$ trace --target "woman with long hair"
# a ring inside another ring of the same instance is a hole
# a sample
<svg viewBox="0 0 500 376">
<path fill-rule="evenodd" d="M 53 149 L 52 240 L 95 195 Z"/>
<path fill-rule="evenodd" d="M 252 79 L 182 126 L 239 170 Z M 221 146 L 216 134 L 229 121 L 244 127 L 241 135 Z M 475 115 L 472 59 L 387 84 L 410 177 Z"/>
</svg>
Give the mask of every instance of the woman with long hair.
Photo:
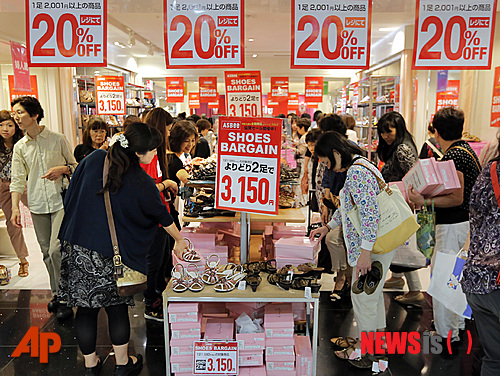
<svg viewBox="0 0 500 376">
<path fill-rule="evenodd" d="M 59 293 L 71 307 L 78 307 L 75 320 L 75 331 L 79 346 L 84 356 L 87 374 L 99 374 L 102 364 L 96 353 L 97 319 L 100 309 L 105 308 L 108 318 L 109 332 L 116 360 L 115 375 L 137 374 L 142 367 L 142 356 L 129 357 L 127 348 L 130 335 L 130 326 L 127 306 L 135 305 L 133 296 L 125 297 L 119 295 L 114 277 L 113 250 L 104 201 L 104 191 L 109 192 L 121 257 L 123 264 L 142 273 L 147 274 L 146 256 L 153 242 L 159 224 L 175 239 L 174 252 L 180 257 L 187 246 L 161 199 L 159 192 L 152 178 L 141 168 L 140 163 L 149 165 L 163 141 L 160 132 L 144 123 L 132 123 L 107 152 L 98 150 L 85 158 L 77 168 L 70 183 L 65 199 L 66 211 L 59 235 L 62 245 L 62 266 Z M 105 160 L 110 164 L 106 183 L 103 188 L 103 171 Z"/>
<path fill-rule="evenodd" d="M 382 175 L 386 182 L 390 182 L 401 181 L 406 174 L 415 164 L 418 158 L 418 153 L 413 138 L 407 129 L 405 121 L 401 114 L 397 112 L 388 112 L 381 117 L 377 124 L 379 139 L 377 153 L 381 161 L 385 163 L 381 170 Z M 424 300 L 424 296 L 421 292 L 421 284 L 417 269 L 393 265 L 390 269 L 393 273 L 391 278 L 385 282 L 385 288 L 402 288 L 405 282 L 402 277 L 404 272 L 408 284 L 409 292 L 394 298 L 400 303 L 407 304 L 420 302 Z"/>
<path fill-rule="evenodd" d="M 9 220 L 12 213 L 12 203 L 10 190 L 12 158 L 14 145 L 25 135 L 16 123 L 12 117 L 10 111 L 2 110 L 0 114 L 0 205 L 7 219 L 6 222 L 7 231 L 12 245 L 20 261 L 18 273 L 19 277 L 27 277 L 29 273 L 28 270 L 29 263 L 27 260 L 29 253 L 24 238 L 22 228 L 17 227 Z M 25 191 L 21 196 L 21 200 L 26 207 L 27 205 L 27 196 Z"/>
<path fill-rule="evenodd" d="M 92 117 L 89 121 L 83 133 L 83 140 L 82 144 L 77 145 L 74 151 L 74 155 L 77 162 L 80 163 L 82 159 L 95 150 L 100 149 L 107 150 L 109 145 L 107 138 L 109 133 L 109 129 L 106 123 L 99 117 Z"/>
<path fill-rule="evenodd" d="M 189 179 L 189 174 L 182 160 L 183 154 L 189 154 L 195 145 L 198 133 L 194 123 L 188 120 L 181 120 L 175 124 L 171 131 L 169 140 L 171 153 L 168 155 L 169 171 L 169 177 L 178 184 L 182 181 L 185 185 Z"/>
</svg>

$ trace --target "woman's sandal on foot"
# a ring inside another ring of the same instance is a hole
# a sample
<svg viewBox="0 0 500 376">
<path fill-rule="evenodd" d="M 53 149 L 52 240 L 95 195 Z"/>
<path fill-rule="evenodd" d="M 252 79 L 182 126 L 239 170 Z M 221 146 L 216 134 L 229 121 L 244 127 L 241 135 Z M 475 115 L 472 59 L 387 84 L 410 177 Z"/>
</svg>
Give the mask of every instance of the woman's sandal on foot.
<svg viewBox="0 0 500 376">
<path fill-rule="evenodd" d="M 19 263 L 19 265 L 18 276 L 23 277 L 27 277 L 29 274 L 28 270 L 29 262 L 25 262 L 23 263 Z"/>
</svg>

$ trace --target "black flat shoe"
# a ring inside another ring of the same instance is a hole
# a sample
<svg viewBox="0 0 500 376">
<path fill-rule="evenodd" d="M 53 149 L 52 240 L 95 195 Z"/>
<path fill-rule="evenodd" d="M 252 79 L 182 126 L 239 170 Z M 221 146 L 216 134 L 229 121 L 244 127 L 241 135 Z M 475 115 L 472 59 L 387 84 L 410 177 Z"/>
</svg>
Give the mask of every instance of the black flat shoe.
<svg viewBox="0 0 500 376">
<path fill-rule="evenodd" d="M 367 276 L 367 274 L 366 274 L 359 277 L 352 286 L 352 293 L 357 294 L 359 294 L 363 292 L 364 290 L 365 281 Z"/>
<path fill-rule="evenodd" d="M 366 278 L 364 286 L 364 292 L 368 295 L 373 294 L 377 288 L 381 280 L 383 273 L 383 269 L 382 264 L 378 261 L 374 261 L 371 266 L 371 270 L 366 274 Z"/>
<path fill-rule="evenodd" d="M 102 363 L 99 357 L 98 358 L 98 362 L 96 366 L 92 367 L 86 367 L 86 371 L 85 376 L 99 376 L 102 368 Z"/>
<path fill-rule="evenodd" d="M 48 303 L 47 308 L 47 309 L 49 313 L 54 313 L 56 312 L 59 305 L 59 302 L 57 296 L 53 296 L 52 300 Z"/>
<path fill-rule="evenodd" d="M 138 359 L 137 360 L 135 364 L 133 361 L 131 357 L 129 357 L 128 362 L 126 365 L 116 365 L 115 368 L 114 372 L 114 376 L 134 376 L 139 375 L 143 367 L 143 359 L 142 355 L 138 354 L 134 356 Z"/>
</svg>

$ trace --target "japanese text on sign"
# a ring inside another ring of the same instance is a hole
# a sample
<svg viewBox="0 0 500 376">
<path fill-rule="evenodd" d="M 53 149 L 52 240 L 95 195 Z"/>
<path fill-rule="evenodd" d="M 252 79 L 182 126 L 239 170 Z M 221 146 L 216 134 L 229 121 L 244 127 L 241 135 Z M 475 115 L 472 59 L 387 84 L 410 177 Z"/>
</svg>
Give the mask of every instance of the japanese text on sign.
<svg viewBox="0 0 500 376">
<path fill-rule="evenodd" d="M 281 153 L 281 119 L 230 117 L 221 117 L 219 125 L 219 142 L 216 185 L 217 183 L 216 208 L 267 214 L 277 214 L 278 209 L 279 169 L 279 157 Z"/>
<path fill-rule="evenodd" d="M 371 29 L 371 12 L 372 4 L 371 0 L 351 0 L 348 5 L 344 0 L 331 0 L 327 2 L 323 0 L 292 0 L 292 51 L 291 68 L 368 68 L 369 64 Z"/>
<path fill-rule="evenodd" d="M 417 0 L 416 9 L 415 36 L 413 58 L 413 69 L 490 69 L 497 0 Z"/>
<path fill-rule="evenodd" d="M 249 116 L 256 117 L 262 115 L 262 103 L 261 78 L 260 71 L 249 71 L 247 72 L 225 72 L 226 100 L 227 114 L 233 116 Z"/>
<path fill-rule="evenodd" d="M 224 3 L 207 0 L 164 0 L 164 37 L 167 68 L 195 68 L 244 67 L 244 54 L 243 47 L 244 33 L 243 0 L 232 0 Z"/>
<path fill-rule="evenodd" d="M 32 1 L 26 0 L 26 22 L 28 26 L 27 41 L 30 66 L 107 66 L 107 5 L 106 0 L 101 0 L 88 2 L 80 1 Z"/>
<path fill-rule="evenodd" d="M 125 91 L 124 76 L 95 76 L 96 90 L 96 107 L 98 115 L 125 115 Z"/>
<path fill-rule="evenodd" d="M 193 371 L 194 374 L 210 374 L 217 375 L 234 374 L 238 373 L 238 343 L 235 341 L 221 342 L 207 341 L 203 342 L 195 341 L 193 347 L 194 352 Z"/>
</svg>

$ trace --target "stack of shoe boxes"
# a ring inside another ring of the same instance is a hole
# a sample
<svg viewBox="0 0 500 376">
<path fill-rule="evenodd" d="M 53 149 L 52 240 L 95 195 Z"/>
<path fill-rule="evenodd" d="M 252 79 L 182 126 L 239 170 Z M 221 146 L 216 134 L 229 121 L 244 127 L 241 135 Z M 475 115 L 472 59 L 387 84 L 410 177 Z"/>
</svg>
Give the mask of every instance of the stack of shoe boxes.
<svg viewBox="0 0 500 376">
<path fill-rule="evenodd" d="M 295 372 L 294 333 L 294 322 L 292 310 L 292 305 L 288 303 L 280 304 L 269 304 L 265 306 L 264 322 L 264 326 L 266 338 L 266 365 L 267 375 L 272 376 L 287 376 Z"/>
<path fill-rule="evenodd" d="M 275 254 L 277 267 L 280 268 L 286 265 L 298 265 L 306 263 L 317 263 L 317 259 L 320 248 L 320 242 L 315 240 L 311 241 L 309 238 L 302 236 L 296 236 L 292 237 L 283 237 L 278 240 L 275 245 Z"/>
</svg>

